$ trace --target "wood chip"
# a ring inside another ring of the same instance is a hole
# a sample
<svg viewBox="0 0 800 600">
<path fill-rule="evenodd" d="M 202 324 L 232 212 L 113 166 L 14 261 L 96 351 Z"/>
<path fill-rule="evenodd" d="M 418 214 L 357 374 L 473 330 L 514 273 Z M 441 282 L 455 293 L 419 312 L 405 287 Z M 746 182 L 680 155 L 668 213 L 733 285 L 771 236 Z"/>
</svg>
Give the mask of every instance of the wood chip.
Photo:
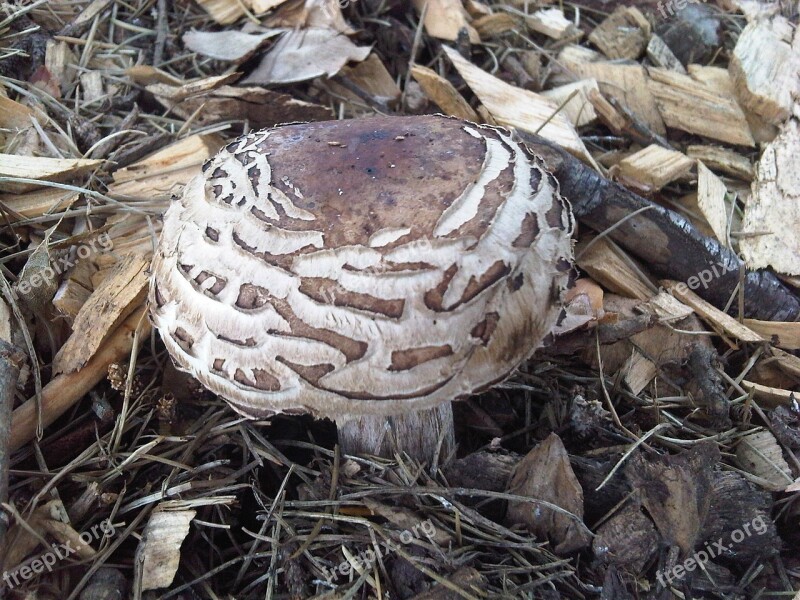
<svg viewBox="0 0 800 600">
<path fill-rule="evenodd" d="M 770 348 L 773 358 L 769 360 L 774 360 L 779 369 L 796 380 L 800 382 L 800 357 L 794 355 L 777 348 Z"/>
<path fill-rule="evenodd" d="M 727 340 L 726 336 L 745 342 L 760 343 L 764 341 L 761 336 L 726 313 L 718 309 L 703 299 L 688 287 L 692 285 L 699 287 L 699 278 L 689 278 L 689 285 L 673 281 L 661 281 L 663 287 L 685 304 L 691 307 L 695 312 L 699 316 L 715 330 Z M 697 283 L 691 280 L 696 279 Z"/>
<path fill-rule="evenodd" d="M 653 144 L 620 161 L 618 166 L 619 172 L 624 178 L 636 180 L 644 184 L 652 190 L 658 190 L 688 173 L 694 165 L 694 161 L 680 152 L 668 149 L 658 145 Z"/>
<path fill-rule="evenodd" d="M 186 83 L 184 80 L 177 78 L 170 74 L 160 69 L 147 65 L 136 65 L 125 70 L 125 74 L 135 83 L 142 86 L 146 86 L 157 83 L 161 83 L 176 87 L 180 87 Z"/>
<path fill-rule="evenodd" d="M 605 238 L 593 238 L 585 242 L 580 242 L 576 248 L 576 255 L 578 262 L 578 266 L 608 290 L 629 298 L 644 300 L 651 298 L 654 294 L 656 289 L 655 285 L 645 279 L 641 271 L 633 267 L 635 263 L 624 252 Z M 589 242 L 593 244 L 585 250 Z"/>
<path fill-rule="evenodd" d="M 21 156 L 10 154 L 0 154 L 0 177 L 7 178 L 21 178 L 34 180 L 58 182 L 65 182 L 99 167 L 103 162 L 102 160 L 86 159 L 61 159 L 41 157 Z M 0 182 L 0 191 L 18 193 L 35 189 L 44 186 L 40 183 L 5 180 Z"/>
<path fill-rule="evenodd" d="M 634 60 L 640 57 L 647 46 L 651 33 L 650 24 L 646 18 L 636 7 L 620 5 L 593 30 L 588 39 L 604 53 L 609 59 L 630 59 Z"/>
<path fill-rule="evenodd" d="M 566 18 L 562 10 L 558 8 L 539 9 L 533 14 L 526 17 L 526 23 L 529 28 L 534 31 L 556 40 L 560 40 L 568 38 L 580 38 L 582 34 L 581 30 L 575 26 L 573 22 Z"/>
<path fill-rule="evenodd" d="M 558 56 L 558 62 L 562 64 L 567 68 L 571 68 L 571 65 L 594 62 L 605 62 L 603 55 L 595 50 L 588 47 L 572 43 L 564 46 Z"/>
<path fill-rule="evenodd" d="M 366 95 L 372 101 L 387 108 L 399 100 L 402 92 L 397 84 L 386 68 L 379 56 L 373 52 L 365 60 L 354 65 L 344 67 L 339 73 L 339 78 L 345 80 L 362 94 Z M 357 94 L 335 81 L 329 82 L 330 88 L 343 97 L 349 98 L 358 103 L 363 103 L 363 99 Z M 296 121 L 309 119 L 291 119 Z"/>
<path fill-rule="evenodd" d="M 588 96 L 592 90 L 599 92 L 598 82 L 593 79 L 585 79 L 574 83 L 561 86 L 542 92 L 542 96 L 552 99 L 559 106 L 563 106 L 562 110 L 576 128 L 595 122 L 597 117 L 594 107 Z M 567 103 L 563 104 L 571 95 L 572 97 Z"/>
<path fill-rule="evenodd" d="M 61 93 L 66 93 L 76 79 L 78 73 L 74 67 L 79 61 L 67 43 L 62 41 L 48 40 L 46 45 L 45 64 L 51 78 L 56 84 Z"/>
<path fill-rule="evenodd" d="M 113 0 L 93 0 L 85 7 L 80 10 L 74 20 L 70 23 L 69 28 L 73 29 L 89 22 L 99 15 L 108 8 L 112 1 Z"/>
<path fill-rule="evenodd" d="M 30 108 L 3 95 L 0 95 L 0 128 L 7 129 L 22 129 L 32 126 L 31 120 L 35 117 L 34 111 Z"/>
<path fill-rule="evenodd" d="M 70 191 L 54 187 L 47 187 L 20 194 L 0 194 L 0 207 L 5 217 L 13 221 L 22 218 L 35 218 L 47 213 L 51 213 L 66 209 L 78 200 L 80 196 L 79 192 Z"/>
<path fill-rule="evenodd" d="M 444 113 L 475 122 L 480 120 L 477 114 L 451 83 L 431 69 L 416 64 L 411 66 L 411 74 L 419 84 L 426 96 L 440 108 Z"/>
<path fill-rule="evenodd" d="M 481 39 L 487 39 L 499 36 L 512 31 L 524 31 L 524 24 L 521 19 L 505 12 L 499 12 L 492 14 L 486 15 L 475 20 L 472 24 L 477 32 Z"/>
<path fill-rule="evenodd" d="M 783 16 L 777 16 L 770 20 L 763 19 L 750 22 L 741 33 L 734 49 L 729 65 L 729 69 L 734 81 L 737 97 L 741 104 L 770 123 L 778 125 L 790 116 L 794 99 L 800 95 L 800 48 L 797 47 L 799 38 L 792 25 Z M 792 44 L 793 35 L 795 40 L 793 49 Z"/>
<path fill-rule="evenodd" d="M 644 307 L 650 310 L 663 322 L 670 322 L 682 320 L 693 314 L 693 310 L 681 302 L 668 292 L 662 290 L 655 296 L 650 299 Z"/>
<path fill-rule="evenodd" d="M 791 474 L 791 470 L 783 457 L 781 448 L 771 431 L 762 430 L 742 437 L 736 447 L 736 457 L 738 465 L 747 472 L 759 478 L 762 486 L 771 491 L 782 491 L 795 480 Z"/>
<path fill-rule="evenodd" d="M 474 44 L 481 42 L 477 32 L 469 23 L 469 15 L 465 9 L 461 0 L 413 0 L 413 4 L 418 14 L 422 14 L 423 8 L 427 5 L 424 21 L 424 27 L 427 34 L 436 38 L 452 41 L 456 41 L 459 37 L 459 33 L 462 29 L 467 32 L 470 42 Z"/>
<path fill-rule="evenodd" d="M 789 390 L 767 386 L 746 380 L 741 380 L 741 387 L 747 391 L 752 391 L 754 396 L 759 402 L 763 406 L 767 408 L 775 408 L 778 406 L 792 406 L 794 402 L 800 401 L 800 395 L 796 392 Z"/>
<path fill-rule="evenodd" d="M 11 329 L 12 317 L 11 310 L 4 299 L 0 298 L 0 340 L 10 343 L 12 342 L 12 327 Z"/>
<path fill-rule="evenodd" d="M 75 318 L 72 334 L 61 348 L 53 360 L 53 372 L 67 374 L 82 368 L 114 329 L 141 305 L 146 295 L 149 275 L 146 270 L 149 265 L 149 259 L 141 256 L 128 255 L 121 259 L 112 273 L 92 293 Z"/>
<path fill-rule="evenodd" d="M 102 71 L 92 70 L 80 75 L 80 81 L 84 104 L 95 102 L 102 99 L 107 96 L 103 81 Z"/>
<path fill-rule="evenodd" d="M 583 490 L 571 467 L 568 455 L 562 441 L 555 433 L 551 433 L 548 437 L 529 452 L 515 467 L 507 492 L 556 505 L 565 510 L 558 511 L 535 502 L 509 501 L 506 517 L 507 523 L 524 525 L 540 539 L 550 540 L 556 553 L 567 554 L 584 548 L 591 543 L 591 535 L 582 521 L 583 513 Z"/>
<path fill-rule="evenodd" d="M 164 83 L 154 83 L 147 86 L 147 91 L 156 96 L 170 101 L 174 104 L 194 96 L 208 93 L 216 89 L 233 82 L 240 76 L 235 73 L 224 75 L 214 76 L 196 80 L 188 83 L 183 83 L 177 86 Z"/>
<path fill-rule="evenodd" d="M 727 245 L 728 207 L 726 200 L 727 189 L 723 182 L 701 162 L 698 162 L 698 206 L 703 216 L 710 226 L 715 236 L 723 245 Z"/>
<path fill-rule="evenodd" d="M 122 195 L 169 199 L 172 194 L 177 194 L 194 175 L 199 174 L 202 163 L 218 151 L 224 144 L 224 139 L 216 134 L 196 134 L 172 144 L 125 168 L 113 172 L 114 183 L 109 186 L 109 193 Z"/>
<path fill-rule="evenodd" d="M 245 14 L 245 7 L 244 3 L 234 2 L 227 0 L 196 0 L 199 5 L 206 10 L 211 17 L 219 24 L 232 24 Z"/>
<path fill-rule="evenodd" d="M 44 427 L 51 424 L 107 376 L 109 364 L 123 360 L 131 352 L 137 327 L 140 331 L 137 340 L 140 345 L 149 337 L 150 329 L 149 321 L 145 315 L 145 309 L 142 305 L 123 322 L 107 339 L 84 367 L 71 373 L 56 376 L 42 389 L 41 404 L 35 398 L 31 398 L 14 410 L 9 445 L 12 450 L 16 450 L 33 439 L 37 429 L 39 405 L 41 407 L 41 420 Z"/>
<path fill-rule="evenodd" d="M 623 134 L 628 126 L 628 121 L 598 90 L 589 89 L 587 94 L 587 98 L 591 103 L 598 117 L 615 135 L 619 135 Z"/>
<path fill-rule="evenodd" d="M 181 545 L 188 535 L 191 522 L 196 515 L 196 510 L 171 510 L 155 509 L 151 515 L 144 529 L 136 554 L 137 575 L 136 580 L 141 582 L 141 591 L 165 588 L 171 585 L 178 569 L 181 557 Z"/>
<path fill-rule="evenodd" d="M 64 316 L 67 322 L 72 325 L 81 308 L 90 297 L 93 290 L 92 276 L 98 269 L 88 256 L 86 259 L 80 259 L 61 284 L 52 300 L 53 304 L 60 314 Z"/>
<path fill-rule="evenodd" d="M 689 157 L 702 162 L 709 168 L 714 171 L 745 181 L 752 181 L 754 174 L 753 164 L 744 156 L 732 150 L 717 146 L 703 145 L 691 145 L 686 148 L 686 153 Z"/>
<path fill-rule="evenodd" d="M 601 92 L 606 96 L 615 100 L 630 111 L 655 134 L 664 135 L 666 131 L 664 123 L 653 96 L 648 87 L 648 80 L 644 68 L 639 65 L 627 65 L 617 64 L 605 61 L 595 62 L 576 61 L 573 53 L 566 53 L 562 52 L 559 56 L 559 61 L 570 71 L 581 79 L 591 78 L 597 81 Z"/>
<path fill-rule="evenodd" d="M 590 163 L 592 159 L 574 128 L 565 115 L 556 112 L 557 106 L 550 100 L 536 93 L 512 86 L 493 76 L 466 60 L 456 51 L 447 47 L 442 48 L 453 63 L 459 73 L 488 110 L 498 124 L 518 128 L 524 131 L 535 133 L 562 146 L 571 153 Z"/>
<path fill-rule="evenodd" d="M 749 268 L 755 269 L 771 267 L 780 273 L 800 276 L 800 186 L 800 126 L 796 120 L 790 119 L 783 127 L 779 136 L 765 148 L 757 165 L 757 174 L 752 186 L 752 193 L 746 204 L 742 232 L 755 234 L 769 232 L 765 235 L 755 235 L 740 239 L 740 249 Z"/>
<path fill-rule="evenodd" d="M 744 319 L 743 324 L 765 339 L 770 341 L 774 346 L 788 350 L 800 350 L 800 322 L 788 322 L 766 321 L 751 319 Z"/>
<path fill-rule="evenodd" d="M 753 147 L 755 143 L 743 111 L 734 100 L 717 89 L 704 85 L 691 77 L 664 69 L 654 68 L 649 71 L 651 79 L 647 85 L 655 100 L 664 122 L 669 127 L 728 143 Z"/>
</svg>

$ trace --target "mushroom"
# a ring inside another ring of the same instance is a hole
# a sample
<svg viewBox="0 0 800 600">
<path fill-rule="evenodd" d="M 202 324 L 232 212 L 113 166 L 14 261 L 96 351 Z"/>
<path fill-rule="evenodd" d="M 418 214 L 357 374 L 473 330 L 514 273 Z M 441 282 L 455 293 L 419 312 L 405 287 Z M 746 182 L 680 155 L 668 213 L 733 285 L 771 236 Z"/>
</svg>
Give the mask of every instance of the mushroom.
<svg viewBox="0 0 800 600">
<path fill-rule="evenodd" d="M 252 132 L 233 141 L 203 165 L 202 174 L 192 179 L 166 212 L 160 242 L 152 264 L 150 316 L 174 362 L 248 418 L 261 418 L 278 413 L 307 413 L 337 421 L 341 449 L 347 453 L 387 453 L 387 423 L 401 449 L 430 463 L 453 449 L 451 400 L 465 398 L 503 380 L 538 348 L 558 320 L 571 266 L 573 221 L 569 207 L 540 160 L 506 130 L 439 115 L 426 115 L 293 124 Z"/>
</svg>

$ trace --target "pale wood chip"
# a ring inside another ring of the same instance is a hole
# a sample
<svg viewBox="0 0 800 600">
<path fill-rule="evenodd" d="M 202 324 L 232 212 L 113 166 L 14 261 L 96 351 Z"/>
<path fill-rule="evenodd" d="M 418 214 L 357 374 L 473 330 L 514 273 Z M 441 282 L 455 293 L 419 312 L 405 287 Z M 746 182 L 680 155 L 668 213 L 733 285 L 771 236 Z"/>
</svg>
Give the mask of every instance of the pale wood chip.
<svg viewBox="0 0 800 600">
<path fill-rule="evenodd" d="M 618 165 L 620 174 L 626 178 L 637 180 L 652 189 L 657 190 L 685 175 L 694 167 L 694 161 L 682 153 L 677 151 L 665 148 L 656 144 L 653 144 L 624 159 Z"/>
<path fill-rule="evenodd" d="M 94 291 L 78 313 L 73 324 L 73 333 L 59 351 L 53 361 L 53 372 L 67 374 L 80 369 L 85 365 L 113 330 L 142 304 L 146 294 L 149 276 L 146 270 L 149 265 L 149 259 L 139 256 L 127 255 L 119 261 L 113 272 Z"/>
<path fill-rule="evenodd" d="M 710 304 L 695 293 L 685 284 L 673 281 L 662 281 L 662 285 L 679 300 L 693 309 L 695 313 L 699 316 L 724 338 L 727 336 L 744 342 L 759 343 L 764 341 L 760 335 L 748 327 L 740 323 L 734 318 Z M 692 279 L 698 280 L 695 287 L 699 287 L 700 278 L 694 277 L 689 280 L 689 285 L 693 285 Z"/>
<path fill-rule="evenodd" d="M 463 97 L 449 81 L 429 68 L 414 64 L 411 68 L 411 74 L 418 83 L 427 97 L 441 109 L 443 113 L 475 122 L 480 120 L 477 114 Z"/>
</svg>

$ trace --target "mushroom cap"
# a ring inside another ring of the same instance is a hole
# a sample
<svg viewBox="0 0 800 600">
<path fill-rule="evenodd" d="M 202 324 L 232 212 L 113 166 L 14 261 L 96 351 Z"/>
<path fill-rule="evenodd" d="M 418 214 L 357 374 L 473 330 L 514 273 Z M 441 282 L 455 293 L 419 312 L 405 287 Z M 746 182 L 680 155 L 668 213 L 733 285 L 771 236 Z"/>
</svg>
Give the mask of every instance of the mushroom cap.
<svg viewBox="0 0 800 600">
<path fill-rule="evenodd" d="M 281 412 L 306 412 L 326 417 L 393 414 L 427 408 L 480 391 L 503 379 L 532 354 L 557 322 L 571 267 L 573 221 L 569 207 L 540 160 L 503 129 L 437 115 L 292 124 L 254 132 L 238 138 L 207 162 L 165 213 L 160 243 L 153 261 L 149 314 L 175 363 L 246 416 L 259 417 Z"/>
</svg>

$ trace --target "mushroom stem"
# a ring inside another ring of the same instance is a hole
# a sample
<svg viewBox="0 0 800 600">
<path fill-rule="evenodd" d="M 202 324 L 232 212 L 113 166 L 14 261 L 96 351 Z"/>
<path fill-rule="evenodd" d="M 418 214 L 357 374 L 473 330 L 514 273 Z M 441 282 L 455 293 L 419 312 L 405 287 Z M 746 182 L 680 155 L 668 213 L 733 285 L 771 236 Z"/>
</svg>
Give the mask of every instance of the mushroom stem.
<svg viewBox="0 0 800 600">
<path fill-rule="evenodd" d="M 342 453 L 352 455 L 372 455 L 386 457 L 391 457 L 395 451 L 404 452 L 417 461 L 431 465 L 445 463 L 455 449 L 452 402 L 445 402 L 434 408 L 421 411 L 413 411 L 387 417 L 370 415 L 345 420 L 344 418 L 337 420 L 339 443 Z"/>
</svg>

